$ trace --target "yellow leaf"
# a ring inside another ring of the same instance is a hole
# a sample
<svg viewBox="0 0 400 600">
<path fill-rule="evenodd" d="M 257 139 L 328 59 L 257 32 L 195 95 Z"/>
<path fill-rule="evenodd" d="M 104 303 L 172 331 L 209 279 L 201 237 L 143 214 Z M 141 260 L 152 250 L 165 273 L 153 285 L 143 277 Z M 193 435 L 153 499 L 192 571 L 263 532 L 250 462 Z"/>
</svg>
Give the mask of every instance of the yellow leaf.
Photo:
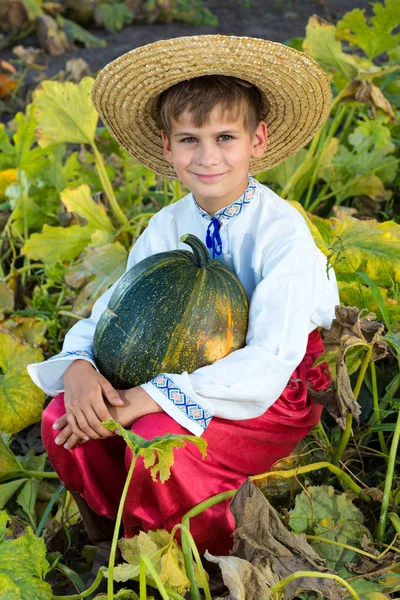
<svg viewBox="0 0 400 600">
<path fill-rule="evenodd" d="M 76 258 L 90 242 L 93 228 L 87 225 L 85 226 L 74 225 L 67 228 L 59 227 L 54 227 L 44 224 L 41 234 L 33 233 L 24 245 L 21 252 L 25 255 L 34 260 L 38 260 L 42 261 L 46 264 L 52 264 L 58 261 L 62 262 Z"/>
<path fill-rule="evenodd" d="M 341 43 L 335 39 L 336 29 L 334 25 L 316 16 L 312 16 L 309 20 L 306 29 L 306 37 L 303 43 L 303 51 L 308 54 L 318 62 L 324 70 L 331 72 L 339 71 L 346 79 L 351 80 L 357 77 L 359 69 L 358 65 L 352 56 L 343 53 Z"/>
<path fill-rule="evenodd" d="M 5 200 L 5 192 L 7 188 L 10 184 L 15 183 L 17 179 L 17 169 L 7 169 L 0 172 L 0 200 Z"/>
<path fill-rule="evenodd" d="M 74 212 L 86 220 L 88 225 L 94 229 L 109 232 L 113 231 L 113 226 L 106 212 L 104 205 L 99 202 L 97 203 L 92 199 L 89 186 L 84 184 L 75 189 L 65 189 L 61 194 L 61 199 L 69 212 Z"/>
<path fill-rule="evenodd" d="M 43 355 L 40 348 L 34 348 L 23 342 L 4 329 L 0 329 L 0 430 L 6 433 L 16 433 L 28 426 L 40 420 L 44 399 L 44 393 L 34 384 L 29 376 L 26 368 L 28 364 L 43 361 Z"/>
<path fill-rule="evenodd" d="M 30 317 L 12 317 L 14 318 L 6 319 L 0 322 L 0 325 L 7 329 L 17 337 L 31 345 L 38 346 L 46 342 L 46 338 L 44 337 L 47 327 L 45 319 Z"/>
<path fill-rule="evenodd" d="M 92 103 L 90 95 L 93 83 L 93 79 L 89 77 L 84 77 L 79 84 L 68 82 L 62 83 L 54 81 L 44 81 L 34 93 L 33 98 L 36 109 L 36 117 L 38 124 L 36 132 L 39 144 L 43 149 L 53 144 L 64 143 L 93 144 L 96 127 L 98 120 L 98 115 Z"/>
<path fill-rule="evenodd" d="M 179 555 L 179 551 L 182 556 L 181 550 L 178 547 L 176 542 L 174 541 L 168 549 L 161 559 L 161 569 L 160 578 L 162 582 L 167 586 L 177 590 L 180 594 L 184 594 L 190 589 L 190 582 L 186 575 L 184 564 L 183 560 L 178 559 L 183 557 Z"/>
</svg>

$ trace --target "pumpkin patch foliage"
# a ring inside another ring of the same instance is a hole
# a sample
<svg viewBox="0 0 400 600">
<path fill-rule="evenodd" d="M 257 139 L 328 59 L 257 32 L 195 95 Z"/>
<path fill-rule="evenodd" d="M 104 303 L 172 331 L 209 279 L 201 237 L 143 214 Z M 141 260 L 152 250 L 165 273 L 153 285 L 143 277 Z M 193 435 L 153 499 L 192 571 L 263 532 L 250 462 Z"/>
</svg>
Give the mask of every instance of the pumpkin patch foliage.
<svg viewBox="0 0 400 600">
<path fill-rule="evenodd" d="M 91 597 L 142 600 L 265 600 L 315 599 L 396 600 L 400 595 L 400 256 L 399 146 L 400 88 L 399 11 L 396 0 L 371 4 L 371 16 L 361 9 L 351 10 L 335 25 L 315 16 L 310 19 L 303 37 L 286 42 L 314 58 L 329 75 L 334 98 L 330 116 L 313 140 L 295 155 L 257 178 L 300 211 L 325 258 L 328 277 L 334 269 L 341 297 L 331 329 L 323 332 L 326 352 L 317 359 L 332 374 L 332 386 L 325 392 L 310 391 L 310 401 L 324 405 L 321 421 L 293 453 L 262 474 L 253 473 L 243 485 L 195 506 L 172 531 L 151 530 L 126 540 L 116 526 L 109 563 L 92 574 L 94 550 L 81 525 L 78 506 L 52 470 L 40 442 L 40 417 L 48 399 L 30 380 L 25 365 L 42 361 L 60 352 L 65 335 L 75 322 L 90 315 L 94 302 L 120 278 L 107 314 L 100 319 L 95 341 L 96 360 L 115 386 L 130 387 L 161 372 L 183 372 L 210 363 L 245 344 L 248 303 L 234 274 L 204 254 L 201 242 L 188 235 L 189 248 L 161 255 L 177 273 L 180 293 L 164 289 L 149 307 L 149 289 L 157 287 L 159 254 L 125 272 L 129 251 L 155 213 L 186 195 L 180 181 L 163 181 L 128 155 L 100 124 L 90 99 L 93 79 L 85 75 L 76 82 L 43 80 L 33 93 L 30 104 L 7 125 L 0 124 L 0 597 L 9 600 L 60 600 Z M 157 485 L 164 485 L 174 468 L 174 456 L 187 444 L 195 444 L 203 459 L 208 451 L 202 437 L 172 435 L 146 440 L 110 420 L 103 425 L 111 431 L 119 430 L 132 455 L 130 478 L 140 457 Z M 214 504 L 228 500 L 236 524 L 230 556 L 199 555 L 190 531 L 190 520 Z M 141 285 L 130 321 L 136 337 L 134 353 L 109 332 L 124 310 L 124 288 Z M 155 348 L 143 323 L 148 311 L 169 313 L 168 346 Z M 13 2 L 25 8 L 26 26 L 54 8 L 52 2 Z M 204 278 L 212 271 L 197 309 L 185 314 L 200 272 Z M 56 24 L 68 35 L 85 36 L 85 31 L 59 13 Z M 148 10 L 162 20 L 167 12 L 166 3 L 148 0 Z M 230 290 L 230 301 L 212 286 L 218 277 Z M 173 3 L 192 17 L 199 3 Z M 222 333 L 210 341 L 207 328 L 213 318 Z M 129 19 L 125 8 L 110 25 L 116 29 Z M 115 5 L 106 2 L 97 11 L 100 21 Z M 139 277 L 147 267 L 155 279 Z M 140 370 L 139 380 L 127 379 Z"/>
</svg>

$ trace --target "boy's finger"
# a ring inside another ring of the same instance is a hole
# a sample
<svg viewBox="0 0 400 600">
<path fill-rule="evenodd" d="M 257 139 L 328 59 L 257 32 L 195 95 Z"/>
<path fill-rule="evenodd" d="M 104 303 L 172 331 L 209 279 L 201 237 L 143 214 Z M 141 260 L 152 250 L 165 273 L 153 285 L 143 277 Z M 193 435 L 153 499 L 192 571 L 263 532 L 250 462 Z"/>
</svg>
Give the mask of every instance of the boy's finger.
<svg viewBox="0 0 400 600">
<path fill-rule="evenodd" d="M 55 430 L 62 430 L 68 423 L 67 416 L 65 413 L 63 416 L 58 419 L 53 423 L 52 428 Z"/>
<path fill-rule="evenodd" d="M 124 403 L 118 393 L 111 385 L 107 380 L 105 380 L 101 382 L 101 384 L 102 390 L 104 395 L 110 404 L 114 406 L 120 406 L 124 405 Z"/>
<path fill-rule="evenodd" d="M 94 439 L 101 439 L 101 434 L 97 431 L 98 427 L 96 427 L 97 421 L 100 426 L 102 422 L 99 422 L 92 408 L 89 406 L 85 409 L 85 413 L 82 412 L 76 415 L 77 422 L 80 428 L 89 438 Z M 94 421 L 95 427 L 93 424 Z"/>
<path fill-rule="evenodd" d="M 72 433 L 65 443 L 64 444 L 64 448 L 68 450 L 72 449 L 80 440 L 81 438 Z"/>
</svg>

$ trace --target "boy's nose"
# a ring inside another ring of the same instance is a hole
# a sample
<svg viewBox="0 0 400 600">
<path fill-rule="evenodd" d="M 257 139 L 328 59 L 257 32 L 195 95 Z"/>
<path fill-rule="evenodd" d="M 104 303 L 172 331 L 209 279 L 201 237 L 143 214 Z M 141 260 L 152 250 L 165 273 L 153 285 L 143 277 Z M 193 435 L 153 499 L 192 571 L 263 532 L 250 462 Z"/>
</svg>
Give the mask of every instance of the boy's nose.
<svg viewBox="0 0 400 600">
<path fill-rule="evenodd" d="M 196 164 L 206 167 L 211 167 L 220 163 L 220 154 L 219 149 L 214 146 L 210 145 L 201 145 L 197 148 L 196 157 Z"/>
</svg>

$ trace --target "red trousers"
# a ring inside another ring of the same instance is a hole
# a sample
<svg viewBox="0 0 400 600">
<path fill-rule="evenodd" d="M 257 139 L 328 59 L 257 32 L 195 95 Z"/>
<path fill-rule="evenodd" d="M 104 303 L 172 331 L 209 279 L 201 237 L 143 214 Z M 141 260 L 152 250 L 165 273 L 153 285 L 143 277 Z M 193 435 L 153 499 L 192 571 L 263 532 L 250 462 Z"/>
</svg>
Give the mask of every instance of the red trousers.
<svg viewBox="0 0 400 600">
<path fill-rule="evenodd" d="M 213 495 L 239 487 L 248 476 L 267 471 L 274 462 L 290 454 L 300 441 L 320 419 L 322 407 L 312 403 L 307 387 L 308 381 L 315 390 L 327 389 L 331 380 L 326 365 L 312 367 L 314 360 L 325 350 L 318 330 L 314 330 L 309 337 L 306 353 L 280 397 L 263 415 L 252 419 L 237 421 L 213 417 L 202 437 L 207 441 L 207 457 L 202 459 L 198 450 L 192 443 L 174 451 L 175 460 L 170 479 L 163 484 L 153 481 L 141 458 L 137 461 L 124 509 L 123 520 L 125 535 L 130 538 L 142 530 L 165 528 L 170 531 L 193 506 Z M 52 427 L 53 422 L 65 413 L 63 398 L 61 394 L 54 398 L 43 413 L 42 428 L 43 441 L 52 465 L 67 488 L 78 492 L 96 513 L 115 519 L 121 494 L 132 455 L 122 438 L 116 436 L 100 440 L 91 440 L 68 451 L 53 442 L 58 433 Z M 209 509 L 191 520 L 191 531 L 200 551 L 207 549 L 214 554 L 228 554 L 232 544 L 231 534 L 235 527 L 228 500 Z M 139 418 L 130 428 L 137 434 L 147 439 L 167 433 L 188 434 L 186 430 L 165 413 L 156 413 Z"/>
</svg>

